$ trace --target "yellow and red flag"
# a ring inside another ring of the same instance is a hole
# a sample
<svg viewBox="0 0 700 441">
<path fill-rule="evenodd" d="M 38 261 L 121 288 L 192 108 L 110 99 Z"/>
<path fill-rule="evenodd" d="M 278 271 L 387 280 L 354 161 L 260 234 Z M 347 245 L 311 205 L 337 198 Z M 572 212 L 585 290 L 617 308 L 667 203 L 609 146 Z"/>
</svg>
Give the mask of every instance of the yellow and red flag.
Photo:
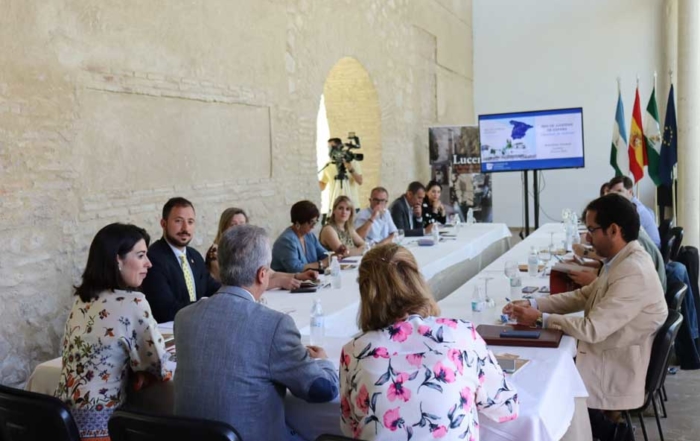
<svg viewBox="0 0 700 441">
<path fill-rule="evenodd" d="M 642 179 L 644 175 L 644 166 L 648 164 L 648 160 L 645 139 L 643 131 L 640 100 L 638 86 L 637 86 L 634 103 L 630 131 L 628 150 L 629 158 L 629 167 L 634 179 L 635 183 Z"/>
</svg>

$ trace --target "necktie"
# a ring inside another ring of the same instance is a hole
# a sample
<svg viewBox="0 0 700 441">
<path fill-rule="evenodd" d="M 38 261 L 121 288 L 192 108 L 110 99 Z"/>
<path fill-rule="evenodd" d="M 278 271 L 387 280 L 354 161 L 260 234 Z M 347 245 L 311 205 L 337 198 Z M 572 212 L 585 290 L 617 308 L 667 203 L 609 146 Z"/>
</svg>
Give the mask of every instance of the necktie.
<svg viewBox="0 0 700 441">
<path fill-rule="evenodd" d="M 182 269 L 190 299 L 192 302 L 196 301 L 196 293 L 194 283 L 186 259 L 186 255 L 180 255 L 181 265 L 181 269 Z"/>
</svg>

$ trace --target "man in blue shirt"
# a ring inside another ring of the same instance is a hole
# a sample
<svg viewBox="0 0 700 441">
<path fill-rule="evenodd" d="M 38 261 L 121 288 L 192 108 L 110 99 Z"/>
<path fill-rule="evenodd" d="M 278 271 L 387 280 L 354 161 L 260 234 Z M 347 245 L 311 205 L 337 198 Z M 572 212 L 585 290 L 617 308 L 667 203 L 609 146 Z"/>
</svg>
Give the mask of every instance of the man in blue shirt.
<svg viewBox="0 0 700 441">
<path fill-rule="evenodd" d="M 633 195 L 633 182 L 628 176 L 617 176 L 610 180 L 609 185 L 609 193 L 617 193 L 622 195 L 633 202 L 636 208 L 640 218 L 640 226 L 644 229 L 656 246 L 660 248 L 661 242 L 658 228 L 655 221 L 655 215 L 653 211 L 646 206 Z"/>
</svg>

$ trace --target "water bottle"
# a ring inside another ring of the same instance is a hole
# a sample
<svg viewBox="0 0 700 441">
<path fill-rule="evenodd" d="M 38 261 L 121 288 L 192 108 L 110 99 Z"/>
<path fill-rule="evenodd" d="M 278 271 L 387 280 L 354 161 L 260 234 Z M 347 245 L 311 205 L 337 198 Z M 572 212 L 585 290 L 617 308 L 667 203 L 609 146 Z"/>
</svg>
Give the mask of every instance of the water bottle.
<svg viewBox="0 0 700 441">
<path fill-rule="evenodd" d="M 439 227 L 437 222 L 433 224 L 432 231 L 432 238 L 436 245 L 439 241 Z"/>
<path fill-rule="evenodd" d="M 467 224 L 470 225 L 471 225 L 477 222 L 475 220 L 473 208 L 469 208 L 468 210 L 467 217 Z"/>
<path fill-rule="evenodd" d="M 325 330 L 325 319 L 320 298 L 316 298 L 312 307 L 310 322 L 310 344 L 314 346 L 324 346 Z"/>
<path fill-rule="evenodd" d="M 528 275 L 531 277 L 536 277 L 538 274 L 538 269 L 539 261 L 536 248 L 532 246 L 528 258 Z"/>
<path fill-rule="evenodd" d="M 333 289 L 340 289 L 342 285 L 341 271 L 340 264 L 335 254 L 332 258 L 330 268 L 331 280 L 331 284 Z"/>
</svg>

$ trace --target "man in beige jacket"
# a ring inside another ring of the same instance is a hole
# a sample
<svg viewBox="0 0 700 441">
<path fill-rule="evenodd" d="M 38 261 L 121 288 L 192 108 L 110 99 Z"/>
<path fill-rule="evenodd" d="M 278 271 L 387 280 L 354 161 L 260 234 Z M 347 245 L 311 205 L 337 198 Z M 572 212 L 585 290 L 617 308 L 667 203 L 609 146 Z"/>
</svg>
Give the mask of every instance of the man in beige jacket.
<svg viewBox="0 0 700 441">
<path fill-rule="evenodd" d="M 627 199 L 614 193 L 592 201 L 587 207 L 585 223 L 588 230 L 588 239 L 597 254 L 605 259 L 603 268 L 598 278 L 591 284 L 575 291 L 529 301 L 518 301 L 504 307 L 504 312 L 513 316 L 522 324 L 531 325 L 538 324 L 547 328 L 560 329 L 578 340 L 576 364 L 589 393 L 588 401 L 594 438 L 602 439 L 623 439 L 619 432 L 629 430 L 604 419 L 601 411 L 633 409 L 643 405 L 645 390 L 645 381 L 654 335 L 667 318 L 667 308 L 663 290 L 651 258 L 637 240 L 640 224 L 635 206 Z M 584 317 L 564 315 L 584 310 Z"/>
</svg>

